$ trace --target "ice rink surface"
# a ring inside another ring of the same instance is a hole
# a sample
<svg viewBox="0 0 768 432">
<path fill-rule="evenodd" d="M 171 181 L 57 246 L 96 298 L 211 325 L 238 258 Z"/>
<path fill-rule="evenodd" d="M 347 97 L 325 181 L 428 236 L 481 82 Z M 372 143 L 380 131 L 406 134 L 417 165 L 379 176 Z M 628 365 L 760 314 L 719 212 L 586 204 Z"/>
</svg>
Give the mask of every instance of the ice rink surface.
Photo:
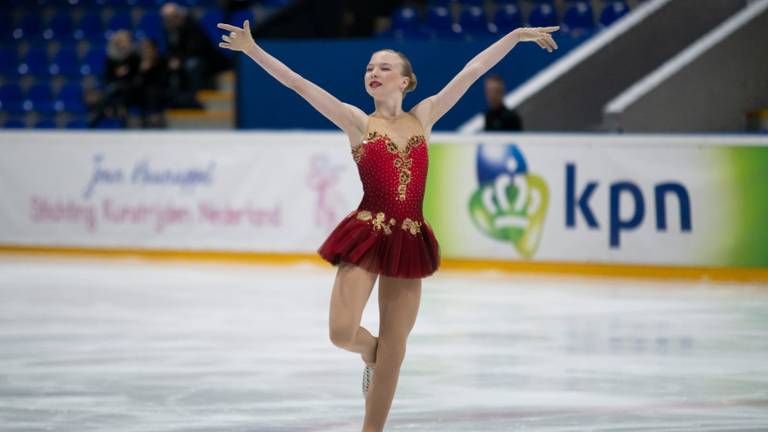
<svg viewBox="0 0 768 432">
<path fill-rule="evenodd" d="M 328 306 L 335 269 L 327 265 L 265 266 L 146 261 L 123 259 L 97 260 L 2 256 L 0 260 L 0 431 L 115 431 L 138 432 L 193 431 L 245 432 L 360 431 L 364 407 L 360 386 L 363 364 L 359 355 L 334 347 L 328 337 Z M 768 286 L 753 284 L 651 281 L 441 271 L 423 281 L 422 304 L 410 339 L 388 424 L 387 431 L 541 431 L 768 431 Z M 377 287 L 363 316 L 363 325 L 378 335 Z"/>
</svg>

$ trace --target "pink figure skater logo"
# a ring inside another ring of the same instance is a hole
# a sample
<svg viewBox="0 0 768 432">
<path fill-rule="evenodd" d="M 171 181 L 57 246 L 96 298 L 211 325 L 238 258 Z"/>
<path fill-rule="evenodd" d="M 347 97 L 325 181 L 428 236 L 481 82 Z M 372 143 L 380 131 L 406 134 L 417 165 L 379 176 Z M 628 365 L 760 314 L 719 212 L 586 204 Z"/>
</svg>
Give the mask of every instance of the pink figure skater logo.
<svg viewBox="0 0 768 432">
<path fill-rule="evenodd" d="M 317 199 L 315 204 L 314 219 L 316 225 L 333 228 L 340 218 L 338 211 L 346 207 L 343 196 L 339 191 L 333 188 L 338 183 L 339 177 L 339 172 L 343 169 L 343 165 L 331 165 L 327 156 L 321 154 L 317 154 L 312 156 L 307 174 L 306 180 L 309 187 L 316 191 L 317 195 Z"/>
</svg>

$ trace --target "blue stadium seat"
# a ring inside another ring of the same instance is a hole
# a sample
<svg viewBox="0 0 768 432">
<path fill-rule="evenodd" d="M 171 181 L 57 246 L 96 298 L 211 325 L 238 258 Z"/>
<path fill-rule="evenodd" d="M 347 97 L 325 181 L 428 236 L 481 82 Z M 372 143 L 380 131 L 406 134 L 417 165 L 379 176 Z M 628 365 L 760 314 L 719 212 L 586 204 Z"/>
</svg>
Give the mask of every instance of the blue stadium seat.
<svg viewBox="0 0 768 432">
<path fill-rule="evenodd" d="M 224 34 L 223 30 L 217 28 L 216 26 L 218 22 L 223 22 L 223 13 L 221 9 L 217 8 L 210 8 L 203 13 L 199 20 L 200 23 L 210 38 L 218 43 L 221 37 L 221 34 Z"/>
<path fill-rule="evenodd" d="M 427 33 L 439 39 L 442 38 L 451 38 L 458 35 L 454 28 L 451 14 L 449 9 L 444 7 L 433 7 L 428 10 L 426 20 L 424 27 Z"/>
<path fill-rule="evenodd" d="M 291 2 L 291 0 L 262 0 L 261 2 L 265 7 L 272 8 L 279 8 L 285 6 Z"/>
<path fill-rule="evenodd" d="M 81 64 L 80 71 L 81 75 L 94 75 L 100 78 L 104 73 L 106 57 L 106 53 L 103 47 L 99 46 L 92 46 L 85 55 Z"/>
<path fill-rule="evenodd" d="M 399 39 L 414 38 L 421 36 L 421 29 L 418 12 L 416 8 L 408 6 L 404 6 L 395 10 L 392 17 L 392 26 L 388 34 Z"/>
<path fill-rule="evenodd" d="M 186 7 L 197 7 L 201 6 L 202 1 L 198 0 L 176 0 L 175 2 L 180 5 Z"/>
<path fill-rule="evenodd" d="M 493 21 L 497 28 L 497 32 L 500 34 L 505 34 L 519 27 L 521 27 L 523 22 L 522 15 L 518 6 L 510 3 L 502 7 L 497 10 Z"/>
<path fill-rule="evenodd" d="M 105 7 L 105 6 L 110 8 L 114 11 L 126 11 L 135 5 L 135 0 L 108 0 L 105 2 L 98 0 L 90 0 L 94 3 L 100 3 L 103 5 L 100 7 Z"/>
<path fill-rule="evenodd" d="M 12 41 L 12 31 L 8 31 L 13 28 L 13 20 L 11 16 L 4 11 L 0 11 L 0 29 L 3 29 L 0 32 L 0 43 L 7 41 Z"/>
<path fill-rule="evenodd" d="M 16 46 L 0 46 L 0 75 L 6 77 L 15 76 L 17 72 L 18 62 L 18 55 Z"/>
<path fill-rule="evenodd" d="M 147 12 L 142 16 L 136 29 L 135 35 L 137 39 L 149 38 L 154 40 L 159 43 L 164 40 L 164 34 L 162 18 L 158 12 L 151 11 L 153 12 Z"/>
<path fill-rule="evenodd" d="M 21 129 L 26 128 L 26 125 L 24 121 L 20 119 L 9 119 L 4 123 L 3 128 L 10 129 Z"/>
<path fill-rule="evenodd" d="M 490 33 L 484 10 L 482 7 L 474 6 L 468 6 L 463 9 L 459 17 L 459 23 L 462 33 L 473 36 L 488 36 Z"/>
<path fill-rule="evenodd" d="M 22 58 L 18 66 L 17 71 L 19 76 L 29 75 L 38 77 L 47 76 L 49 72 L 48 67 L 47 47 L 39 46 L 32 46 Z"/>
<path fill-rule="evenodd" d="M 540 27 L 555 26 L 559 25 L 559 21 L 557 11 L 553 4 L 547 2 L 543 2 L 536 5 L 531 12 L 528 18 L 528 22 L 531 27 Z"/>
<path fill-rule="evenodd" d="M 68 82 L 61 88 L 54 102 L 54 107 L 57 112 L 66 112 L 72 114 L 82 114 L 86 113 L 86 108 L 82 98 L 84 93 L 82 85 L 78 82 Z"/>
<path fill-rule="evenodd" d="M 0 111 L 11 113 L 21 113 L 24 111 L 22 105 L 23 99 L 21 87 L 16 83 L 7 83 L 0 86 Z"/>
<path fill-rule="evenodd" d="M 76 39 L 80 40 L 99 41 L 104 39 L 104 29 L 102 20 L 98 10 L 88 10 L 81 18 L 75 27 L 74 35 Z"/>
<path fill-rule="evenodd" d="M 61 10 L 52 17 L 42 34 L 44 39 L 49 40 L 55 40 L 59 42 L 66 42 L 72 40 L 74 37 L 74 30 L 70 13 L 65 10 Z"/>
<path fill-rule="evenodd" d="M 71 78 L 76 77 L 80 75 L 80 66 L 76 48 L 73 46 L 64 46 L 55 54 L 49 67 L 49 71 L 52 76 L 56 76 L 59 75 Z"/>
<path fill-rule="evenodd" d="M 23 15 L 20 22 L 12 31 L 12 37 L 16 40 L 34 41 L 42 39 L 42 24 L 40 14 L 33 12 Z"/>
<path fill-rule="evenodd" d="M 123 124 L 119 119 L 106 117 L 101 120 L 95 127 L 98 129 L 120 129 L 125 128 Z"/>
<path fill-rule="evenodd" d="M 619 19 L 627 14 L 630 10 L 629 6 L 623 1 L 611 1 L 610 3 L 606 3 L 602 10 L 599 22 L 601 26 L 606 27 L 610 25 Z"/>
<path fill-rule="evenodd" d="M 157 9 L 167 2 L 167 0 L 136 0 L 136 6 L 151 10 L 153 9 Z"/>
<path fill-rule="evenodd" d="M 126 30 L 133 31 L 133 25 L 130 11 L 126 10 L 117 10 L 114 14 L 109 20 L 107 24 L 106 31 L 106 37 L 109 38 L 111 34 L 119 30 Z"/>
<path fill-rule="evenodd" d="M 456 2 L 458 0 L 429 0 L 428 5 L 430 7 L 451 7 L 451 4 Z"/>
<path fill-rule="evenodd" d="M 590 30 L 594 29 L 595 25 L 592 8 L 589 3 L 582 1 L 577 1 L 569 5 L 564 15 L 562 29 L 565 32 L 569 32 L 581 30 Z"/>
<path fill-rule="evenodd" d="M 34 128 L 37 129 L 53 129 L 58 128 L 54 119 L 46 118 L 44 118 L 39 120 L 34 124 Z"/>
<path fill-rule="evenodd" d="M 49 84 L 40 82 L 34 85 L 27 90 L 27 98 L 24 100 L 23 105 L 25 111 L 33 111 L 47 115 L 55 113 L 51 88 Z"/>
<path fill-rule="evenodd" d="M 68 129 L 87 129 L 88 127 L 88 123 L 86 119 L 84 118 L 76 118 L 67 122 L 66 127 Z"/>
<path fill-rule="evenodd" d="M 467 7 L 475 6 L 473 7 L 483 7 L 485 2 L 485 0 L 460 0 L 461 4 L 466 8 Z"/>
<path fill-rule="evenodd" d="M 249 20 L 249 23 L 252 28 L 254 27 L 254 16 L 250 8 L 244 8 L 246 9 L 241 9 L 234 12 L 230 15 L 228 22 L 233 25 L 241 26 L 245 20 Z"/>
</svg>

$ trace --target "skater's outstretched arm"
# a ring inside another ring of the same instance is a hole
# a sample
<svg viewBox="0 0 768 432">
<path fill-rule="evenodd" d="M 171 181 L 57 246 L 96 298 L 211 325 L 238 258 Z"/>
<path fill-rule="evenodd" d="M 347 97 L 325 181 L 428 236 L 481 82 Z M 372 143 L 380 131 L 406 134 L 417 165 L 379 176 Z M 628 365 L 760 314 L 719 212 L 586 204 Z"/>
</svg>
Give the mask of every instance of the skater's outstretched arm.
<svg viewBox="0 0 768 432">
<path fill-rule="evenodd" d="M 551 33 L 558 30 L 559 26 L 554 27 L 532 28 L 518 28 L 509 33 L 474 57 L 440 92 L 421 101 L 411 111 L 422 123 L 426 130 L 431 130 L 432 126 L 448 111 L 452 108 L 474 82 L 500 61 L 519 41 L 532 41 L 536 43 L 542 48 L 551 52 L 558 47 L 552 38 Z"/>
<path fill-rule="evenodd" d="M 278 81 L 299 94 L 319 112 L 349 135 L 362 134 L 366 125 L 367 115 L 357 107 L 340 101 L 328 92 L 298 74 L 257 45 L 252 37 L 248 21 L 245 20 L 242 28 L 220 22 L 217 27 L 231 32 L 222 36 L 223 42 L 219 42 L 219 47 L 225 48 L 235 51 L 241 51 L 246 54 Z"/>
</svg>

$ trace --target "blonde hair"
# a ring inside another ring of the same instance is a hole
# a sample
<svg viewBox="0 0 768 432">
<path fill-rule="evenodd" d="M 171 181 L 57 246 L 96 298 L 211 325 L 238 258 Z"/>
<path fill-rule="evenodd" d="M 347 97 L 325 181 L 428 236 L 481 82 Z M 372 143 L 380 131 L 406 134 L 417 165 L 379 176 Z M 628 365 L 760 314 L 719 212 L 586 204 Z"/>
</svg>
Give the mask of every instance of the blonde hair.
<svg viewBox="0 0 768 432">
<path fill-rule="evenodd" d="M 415 89 L 417 84 L 417 79 L 410 62 L 408 58 L 402 52 L 391 49 L 383 49 L 378 52 L 385 51 L 390 52 L 398 55 L 402 62 L 402 67 L 401 74 L 406 77 L 409 78 L 409 82 L 403 93 L 405 94 Z"/>
</svg>

